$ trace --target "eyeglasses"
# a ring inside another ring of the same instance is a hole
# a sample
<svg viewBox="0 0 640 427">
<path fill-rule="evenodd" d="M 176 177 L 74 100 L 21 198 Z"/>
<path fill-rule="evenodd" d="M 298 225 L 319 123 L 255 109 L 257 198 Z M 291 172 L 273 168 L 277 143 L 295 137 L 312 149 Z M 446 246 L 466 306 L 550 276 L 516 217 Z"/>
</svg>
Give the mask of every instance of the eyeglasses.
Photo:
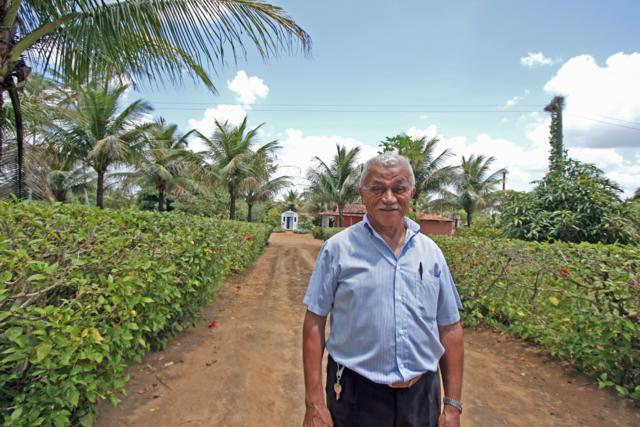
<svg viewBox="0 0 640 427">
<path fill-rule="evenodd" d="M 389 189 L 396 196 L 402 196 L 411 191 L 411 187 L 404 185 L 400 185 L 389 188 L 382 186 L 374 185 L 370 187 L 364 187 L 364 191 L 365 190 L 376 196 L 383 196 Z"/>
</svg>

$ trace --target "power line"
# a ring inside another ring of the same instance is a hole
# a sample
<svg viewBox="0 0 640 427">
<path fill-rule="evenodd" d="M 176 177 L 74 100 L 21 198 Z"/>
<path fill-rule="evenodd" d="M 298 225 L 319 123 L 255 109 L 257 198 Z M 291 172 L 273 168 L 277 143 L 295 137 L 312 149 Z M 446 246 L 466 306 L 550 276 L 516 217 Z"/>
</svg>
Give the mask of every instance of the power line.
<svg viewBox="0 0 640 427">
<path fill-rule="evenodd" d="M 630 124 L 640 126 L 640 122 L 638 122 L 630 121 L 613 117 L 609 116 L 600 116 L 611 120 L 614 120 Z"/>
<path fill-rule="evenodd" d="M 307 112 L 316 113 L 504 113 L 526 113 L 539 112 L 539 110 L 456 110 L 376 110 L 334 109 L 270 109 L 252 108 L 247 112 L 298 112 L 303 113 Z M 166 107 L 162 107 L 163 110 L 197 111 L 201 111 L 203 108 Z"/>
<path fill-rule="evenodd" d="M 398 107 L 417 108 L 484 108 L 505 109 L 512 108 L 499 104 L 326 104 L 304 103 L 262 103 L 258 106 L 265 107 L 364 107 L 379 108 L 383 107 L 388 108 Z M 190 102 L 148 101 L 154 105 L 159 104 L 182 105 L 202 105 L 206 106 L 211 105 L 211 102 Z M 241 106 L 248 105 L 242 103 L 218 101 L 216 104 L 221 105 Z M 544 106 L 537 104 L 518 104 L 517 107 L 534 107 L 542 111 Z"/>
<path fill-rule="evenodd" d="M 492 104 L 306 104 L 284 103 L 282 104 L 261 104 L 257 107 L 252 107 L 249 112 L 276 113 L 360 113 L 391 114 L 395 113 L 440 114 L 451 114 L 460 113 L 464 114 L 487 113 L 497 113 L 501 114 L 510 113 L 531 113 L 542 112 L 544 107 L 537 104 L 518 104 L 519 108 L 531 107 L 536 109 L 520 109 L 516 110 L 509 107 Z M 152 105 L 159 105 L 162 110 L 197 111 L 203 110 L 195 106 L 200 105 L 204 107 L 212 104 L 208 102 L 161 102 L 151 101 Z M 606 125 L 640 131 L 640 123 L 629 121 L 608 116 L 601 116 L 609 119 L 639 126 L 637 127 L 631 126 L 586 116 L 573 115 L 579 117 Z M 220 102 L 216 105 L 244 106 L 247 104 Z M 172 107 L 163 105 L 173 105 L 178 106 L 183 105 L 195 107 Z M 301 107 L 299 108 L 280 108 L 282 107 Z M 394 109 L 401 108 L 414 108 L 412 109 Z"/>
<path fill-rule="evenodd" d="M 579 115 L 574 115 L 574 116 L 583 118 L 592 121 L 612 126 L 629 129 L 631 130 L 640 131 L 640 127 L 634 127 L 611 122 L 597 119 L 595 118 Z"/>
</svg>

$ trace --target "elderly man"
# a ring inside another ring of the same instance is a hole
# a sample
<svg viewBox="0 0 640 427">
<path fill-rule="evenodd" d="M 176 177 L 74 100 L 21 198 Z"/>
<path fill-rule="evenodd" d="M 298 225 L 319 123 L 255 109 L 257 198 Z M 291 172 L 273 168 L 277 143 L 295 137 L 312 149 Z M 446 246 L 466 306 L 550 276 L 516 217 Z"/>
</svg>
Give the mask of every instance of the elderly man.
<svg viewBox="0 0 640 427">
<path fill-rule="evenodd" d="M 385 153 L 366 161 L 358 191 L 368 211 L 363 221 L 334 236 L 325 243 L 317 259 L 304 301 L 307 306 L 303 329 L 303 351 L 306 409 L 304 426 L 368 427 L 385 426 L 459 426 L 462 409 L 461 397 L 463 362 L 463 334 L 458 311 L 461 303 L 443 254 L 433 241 L 421 233 L 418 224 L 405 217 L 416 191 L 413 172 L 406 158 L 394 153 Z M 327 367 L 326 404 L 322 387 L 321 363 L 325 345 L 325 324 L 329 312 L 331 316 L 330 336 L 326 344 L 329 354 Z M 440 379 L 437 366 L 441 369 L 444 388 L 444 411 L 440 412 Z"/>
</svg>

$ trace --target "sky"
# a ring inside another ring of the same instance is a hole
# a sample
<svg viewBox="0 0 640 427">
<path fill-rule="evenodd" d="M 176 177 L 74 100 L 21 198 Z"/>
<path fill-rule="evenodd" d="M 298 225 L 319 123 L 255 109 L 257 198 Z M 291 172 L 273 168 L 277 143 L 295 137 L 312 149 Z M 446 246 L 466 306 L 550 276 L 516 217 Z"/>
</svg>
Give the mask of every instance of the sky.
<svg viewBox="0 0 640 427">
<path fill-rule="evenodd" d="M 380 141 L 403 132 L 414 137 L 439 137 L 437 152 L 448 149 L 456 155 L 449 162 L 459 164 L 461 156 L 482 155 L 494 157 L 493 169 L 507 168 L 507 189 L 529 190 L 548 170 L 550 116 L 543 109 L 555 95 L 565 95 L 564 142 L 570 157 L 595 164 L 624 189 L 624 196 L 630 196 L 640 185 L 640 6 L 639 0 L 585 1 L 432 0 L 328 0 L 320 2 L 275 0 L 271 3 L 283 7 L 312 38 L 311 54 L 283 54 L 264 63 L 250 47 L 246 56 L 212 74 L 219 93 L 213 94 L 202 85 L 188 81 L 177 87 L 157 88 L 141 85 L 128 98 L 144 98 L 155 106 L 154 116 L 161 116 L 185 131 L 195 128 L 208 135 L 213 131 L 215 119 L 238 124 L 246 115 L 251 128 L 263 123 L 258 142 L 278 141 L 282 147 L 278 157 L 282 173 L 293 177 L 300 189 L 305 183 L 304 176 L 316 156 L 329 162 L 338 144 L 361 147 L 360 162 L 376 155 Z M 195 140 L 191 148 L 202 148 Z"/>
</svg>

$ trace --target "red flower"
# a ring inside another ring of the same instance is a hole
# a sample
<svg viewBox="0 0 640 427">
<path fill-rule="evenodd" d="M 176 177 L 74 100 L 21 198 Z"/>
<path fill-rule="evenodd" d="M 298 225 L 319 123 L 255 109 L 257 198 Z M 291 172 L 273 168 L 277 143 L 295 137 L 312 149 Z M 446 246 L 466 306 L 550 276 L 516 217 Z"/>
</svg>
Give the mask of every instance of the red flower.
<svg viewBox="0 0 640 427">
<path fill-rule="evenodd" d="M 510 271 L 510 270 L 509 266 L 505 266 L 503 269 L 504 273 L 509 273 Z"/>
<path fill-rule="evenodd" d="M 251 235 L 249 235 L 246 237 L 246 241 L 253 241 L 254 239 L 255 238 Z"/>
<path fill-rule="evenodd" d="M 217 321 L 213 320 L 209 323 L 208 327 L 211 328 L 215 328 L 216 326 L 216 322 Z"/>
<path fill-rule="evenodd" d="M 564 277 L 568 277 L 570 273 L 568 268 L 567 267 L 563 267 L 561 270 L 561 275 Z"/>
<path fill-rule="evenodd" d="M 235 288 L 236 290 L 240 290 L 241 288 L 241 286 L 240 285 L 236 285 Z"/>
</svg>

